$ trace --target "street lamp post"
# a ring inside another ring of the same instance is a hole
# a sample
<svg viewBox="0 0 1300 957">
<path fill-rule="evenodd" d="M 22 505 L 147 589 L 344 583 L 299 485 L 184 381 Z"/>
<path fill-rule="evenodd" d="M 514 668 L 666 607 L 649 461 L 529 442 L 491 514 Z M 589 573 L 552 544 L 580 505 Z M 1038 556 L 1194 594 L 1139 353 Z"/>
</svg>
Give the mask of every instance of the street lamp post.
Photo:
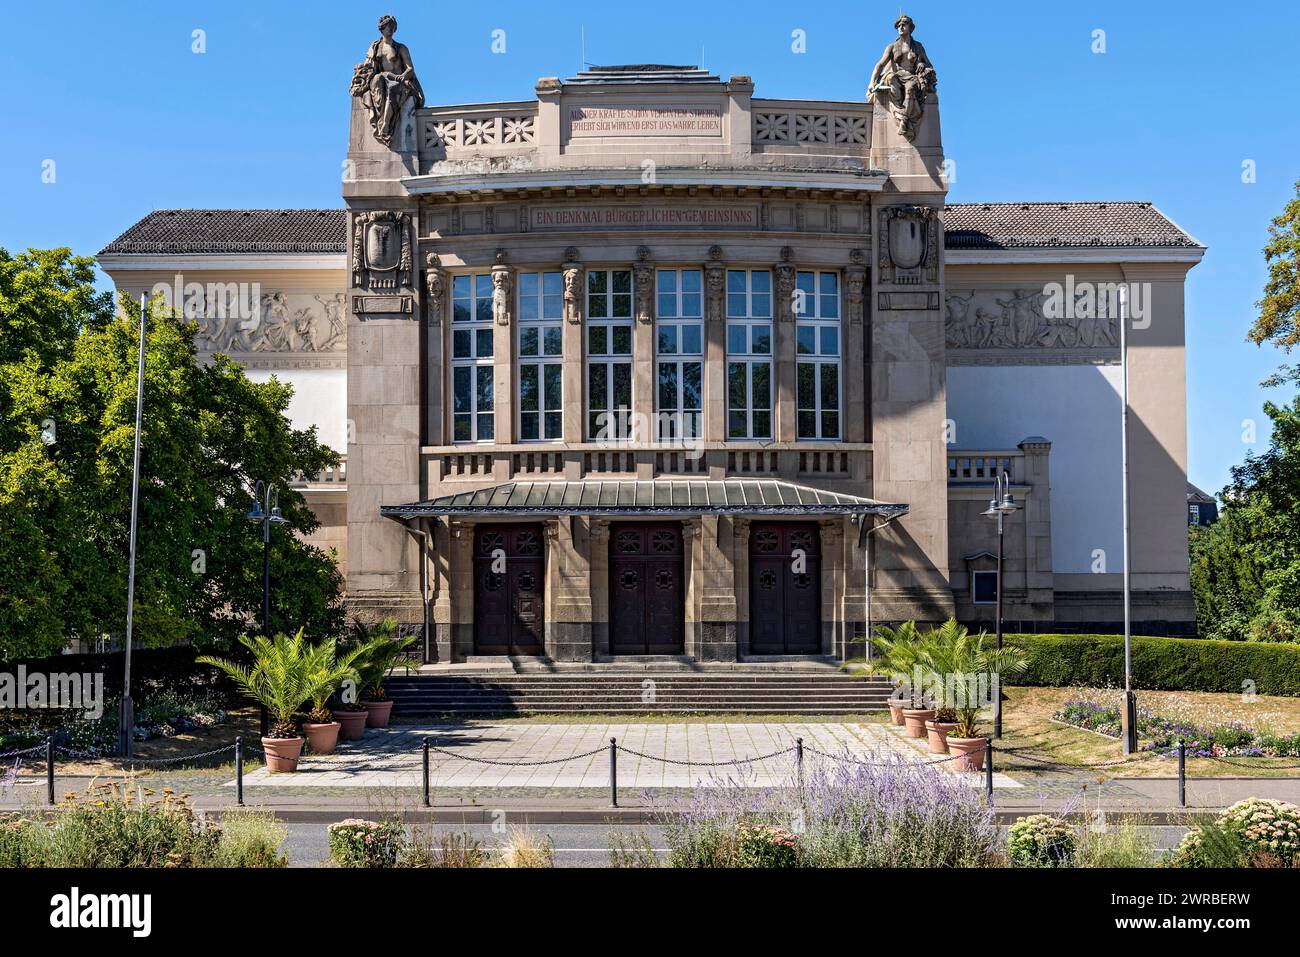
<svg viewBox="0 0 1300 957">
<path fill-rule="evenodd" d="M 136 563 L 138 514 L 139 478 L 142 435 L 142 415 L 144 391 L 146 331 L 148 312 L 148 298 L 142 293 L 140 301 L 140 320 L 138 334 L 137 380 L 129 542 L 128 590 L 124 650 L 123 690 L 119 714 L 119 750 L 122 757 L 130 757 L 133 751 L 134 705 L 131 693 L 131 675 L 134 615 L 134 592 Z"/>
<path fill-rule="evenodd" d="M 270 616 L 270 533 L 271 525 L 285 522 L 278 504 L 278 490 L 270 483 L 257 480 L 255 484 L 252 507 L 246 517 L 251 522 L 258 522 L 262 524 L 263 547 L 263 565 L 262 628 L 264 636 L 269 639 L 271 635 Z M 268 732 L 268 714 L 265 707 L 261 707 L 261 733 L 264 737 Z"/>
<path fill-rule="evenodd" d="M 1010 490 L 1010 476 L 1005 470 L 995 476 L 995 491 L 989 507 L 982 515 L 996 520 L 998 540 L 996 582 L 996 609 L 995 640 L 996 648 L 1000 651 L 1003 645 L 1003 611 L 1004 605 L 1003 570 L 1005 527 L 1005 517 L 1018 509 Z M 1000 739 L 1002 735 L 1002 717 L 1001 688 L 999 683 L 994 699 L 994 737 Z"/>
</svg>

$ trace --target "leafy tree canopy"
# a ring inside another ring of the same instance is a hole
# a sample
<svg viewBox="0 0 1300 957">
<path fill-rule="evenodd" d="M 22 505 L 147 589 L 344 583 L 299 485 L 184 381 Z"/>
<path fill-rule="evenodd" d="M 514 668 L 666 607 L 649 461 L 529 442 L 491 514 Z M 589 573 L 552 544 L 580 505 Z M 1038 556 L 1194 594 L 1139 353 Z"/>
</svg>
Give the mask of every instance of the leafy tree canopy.
<svg viewBox="0 0 1300 957">
<path fill-rule="evenodd" d="M 1296 195 L 1270 224 L 1268 243 L 1263 250 L 1269 269 L 1269 277 L 1265 286 L 1263 299 L 1257 304 L 1259 315 L 1249 333 L 1249 338 L 1258 345 L 1269 341 L 1287 351 L 1300 342 L 1300 182 L 1296 182 Z"/>
<path fill-rule="evenodd" d="M 0 657 L 58 653 L 72 637 L 91 639 L 124 631 L 135 408 L 139 305 L 125 301 L 115 316 L 111 296 L 94 291 L 93 261 L 60 249 L 11 256 L 0 248 L 0 529 Z M 315 473 L 338 458 L 311 430 L 294 430 L 285 416 L 293 389 L 275 379 L 257 384 L 223 356 L 204 366 L 196 360 L 195 326 L 151 308 L 147 329 L 135 606 L 135 636 L 154 647 L 188 638 L 202 648 L 225 648 L 260 619 L 262 542 L 259 528 L 245 519 L 255 478 L 275 483 L 286 524 L 272 527 L 272 630 L 332 634 L 342 626 L 340 578 L 333 557 L 299 538 L 319 526 L 314 514 L 288 481 L 295 472 Z"/>
</svg>

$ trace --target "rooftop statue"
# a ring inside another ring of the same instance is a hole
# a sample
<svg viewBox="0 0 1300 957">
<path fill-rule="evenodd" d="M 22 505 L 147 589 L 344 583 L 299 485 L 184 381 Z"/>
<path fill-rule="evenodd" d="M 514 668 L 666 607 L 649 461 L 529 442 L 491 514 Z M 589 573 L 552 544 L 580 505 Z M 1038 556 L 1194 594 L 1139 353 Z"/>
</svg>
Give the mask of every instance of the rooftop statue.
<svg viewBox="0 0 1300 957">
<path fill-rule="evenodd" d="M 384 146 L 390 146 L 404 111 L 418 109 L 424 105 L 424 94 L 415 73 L 408 48 L 393 38 L 397 28 L 397 20 L 386 14 L 377 22 L 381 37 L 371 44 L 364 60 L 355 67 L 350 89 L 352 96 L 360 98 L 367 109 L 374 138 Z"/>
<path fill-rule="evenodd" d="M 924 111 L 925 96 L 935 91 L 937 80 L 936 73 L 921 43 L 913 38 L 915 22 L 904 13 L 894 24 L 899 36 L 886 47 L 881 58 L 872 72 L 867 95 L 868 100 L 885 106 L 897 122 L 899 134 L 910 141 L 914 139 L 917 126 Z"/>
</svg>

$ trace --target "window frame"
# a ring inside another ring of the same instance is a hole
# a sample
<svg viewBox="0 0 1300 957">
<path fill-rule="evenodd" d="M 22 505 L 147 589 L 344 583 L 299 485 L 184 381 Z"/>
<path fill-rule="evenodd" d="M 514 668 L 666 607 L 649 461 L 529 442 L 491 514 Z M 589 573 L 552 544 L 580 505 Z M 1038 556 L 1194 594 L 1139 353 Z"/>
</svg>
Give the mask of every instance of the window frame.
<svg viewBox="0 0 1300 957">
<path fill-rule="evenodd" d="M 450 324 L 450 361 L 448 365 L 448 419 L 452 444 L 488 444 L 497 442 L 495 404 L 495 354 L 492 309 L 492 278 L 490 273 L 463 273 L 451 276 L 452 298 L 452 320 Z M 469 412 L 457 411 L 458 372 L 466 368 L 469 382 Z M 488 409 L 479 408 L 481 386 L 484 380 L 484 369 L 490 393 Z M 468 418 L 469 438 L 457 438 L 457 419 Z M 458 333 L 464 333 L 470 346 L 468 354 L 457 355 Z M 489 419 L 491 435 L 480 435 L 484 417 Z M 461 304 L 468 304 L 463 318 L 457 314 Z M 486 341 L 489 350 L 483 353 L 481 346 Z M 463 284 L 468 294 L 459 294 Z"/>
<path fill-rule="evenodd" d="M 517 278 L 517 331 L 515 337 L 518 400 L 516 414 L 519 443 L 545 443 L 563 442 L 563 410 L 563 273 L 558 270 L 539 270 L 522 271 Z M 538 409 L 529 411 L 524 408 L 524 380 L 527 369 L 536 369 Z M 546 401 L 546 381 L 552 374 L 559 374 L 559 405 L 551 408 Z M 535 333 L 537 354 L 525 354 L 525 333 Z M 537 437 L 526 437 L 525 416 L 536 417 Z M 559 339 L 559 352 L 547 352 L 547 333 L 554 333 Z M 559 426 L 557 434 L 548 435 L 548 419 L 558 415 Z M 531 280 L 536 280 L 536 292 L 525 292 Z M 529 300 L 533 301 L 534 309 L 524 308 Z"/>
<path fill-rule="evenodd" d="M 998 571 L 994 569 L 970 569 L 970 599 L 972 604 L 979 605 L 996 605 L 998 589 Z M 992 576 L 994 581 L 993 599 L 979 600 L 976 582 L 977 576 Z"/>
<path fill-rule="evenodd" d="M 704 270 L 697 267 L 669 267 L 655 270 L 654 396 L 656 417 L 655 438 L 657 442 L 679 443 L 703 438 L 703 397 L 705 346 L 703 296 Z M 663 374 L 665 367 L 672 367 L 675 398 L 670 408 L 663 405 Z M 698 407 L 686 408 L 686 379 L 690 373 L 689 367 L 694 367 L 694 374 L 697 381 Z M 685 332 L 689 327 L 694 329 L 699 348 L 685 352 Z M 661 349 L 664 331 L 672 330 L 674 352 L 665 352 Z M 684 278 L 687 274 L 694 276 L 694 289 L 688 292 Z M 672 289 L 665 292 L 663 278 L 672 276 Z"/>
<path fill-rule="evenodd" d="M 770 268 L 739 268 L 726 270 L 725 358 L 728 386 L 726 400 L 726 441 L 772 441 L 775 433 L 774 410 L 776 395 L 774 342 L 773 277 Z M 731 388 L 735 368 L 744 366 L 746 405 L 743 410 L 733 407 Z M 765 410 L 757 408 L 754 397 L 754 371 L 755 367 L 765 367 L 767 374 L 767 402 Z M 767 352 L 753 352 L 754 331 L 766 328 Z M 744 329 L 745 351 L 739 352 L 732 349 L 733 329 Z M 767 414 L 767 434 L 757 434 L 754 423 L 755 412 Z M 732 421 L 735 414 L 743 414 L 745 418 L 745 435 L 733 434 Z M 766 289 L 755 291 L 754 276 L 766 276 Z M 733 276 L 744 276 L 743 290 L 733 290 Z M 762 308 L 762 302 L 757 297 L 766 299 L 766 308 Z"/>
<path fill-rule="evenodd" d="M 834 270 L 800 270 L 796 272 L 795 321 L 795 433 L 797 441 L 843 441 L 843 322 L 840 273 Z M 824 373 L 829 366 L 834 369 L 835 405 L 833 409 L 824 406 Z M 802 369 L 805 365 L 812 368 L 812 405 L 806 405 L 801 394 Z M 802 352 L 801 332 L 812 332 L 813 352 Z M 834 330 L 835 352 L 826 352 L 824 331 Z M 802 424 L 806 414 L 812 414 L 813 434 L 806 434 Z M 826 415 L 834 415 L 835 434 L 828 434 Z M 835 286 L 832 293 L 825 293 L 823 283 L 828 276 Z M 811 277 L 812 292 L 803 288 L 805 277 Z"/>
<path fill-rule="evenodd" d="M 583 372 L 584 435 L 587 441 L 621 445 L 629 444 L 632 439 L 632 416 L 635 405 L 635 274 L 630 266 L 587 269 L 584 285 Z M 600 409 L 593 408 L 591 396 L 593 370 L 599 367 L 604 369 L 607 404 Z M 614 406 L 614 382 L 618 368 L 627 367 L 627 406 Z M 615 415 L 615 435 L 599 437 L 595 416 L 602 415 Z M 604 328 L 606 352 L 593 353 L 591 347 L 592 331 L 597 328 Z M 616 331 L 627 330 L 628 348 L 626 353 L 612 351 Z M 627 274 L 627 293 L 614 292 L 615 274 Z M 627 316 L 614 316 L 615 305 L 626 296 Z M 604 292 L 593 293 L 592 281 L 595 276 L 604 276 Z M 594 316 L 592 310 L 593 296 L 603 300 L 602 314 Z"/>
</svg>

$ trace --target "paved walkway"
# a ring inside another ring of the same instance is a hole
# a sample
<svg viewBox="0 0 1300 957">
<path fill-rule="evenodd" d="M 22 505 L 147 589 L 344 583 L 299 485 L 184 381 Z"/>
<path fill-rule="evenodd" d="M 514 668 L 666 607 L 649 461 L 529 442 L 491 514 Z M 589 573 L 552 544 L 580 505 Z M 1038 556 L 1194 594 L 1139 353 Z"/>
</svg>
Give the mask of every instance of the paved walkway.
<svg viewBox="0 0 1300 957">
<path fill-rule="evenodd" d="M 478 722 L 461 726 L 429 728 L 410 726 L 368 731 L 363 741 L 342 744 L 334 755 L 303 758 L 296 773 L 271 775 L 264 767 L 245 775 L 245 788 L 272 787 L 419 787 L 421 783 L 421 748 L 426 735 L 433 741 L 430 764 L 432 788 L 606 788 L 609 783 L 608 743 L 613 736 L 624 750 L 617 755 L 619 789 L 709 787 L 735 778 L 754 788 L 790 784 L 795 767 L 794 740 L 804 738 L 806 767 L 825 759 L 815 752 L 867 761 L 902 760 L 918 764 L 938 758 L 916 747 L 893 728 L 881 724 L 815 723 L 492 724 Z M 744 765 L 745 771 L 709 764 L 763 758 Z M 998 773 L 994 787 L 1020 788 L 1020 784 Z M 983 787 L 983 776 L 962 775 L 974 787 Z M 951 772 L 951 762 L 935 765 Z"/>
</svg>

